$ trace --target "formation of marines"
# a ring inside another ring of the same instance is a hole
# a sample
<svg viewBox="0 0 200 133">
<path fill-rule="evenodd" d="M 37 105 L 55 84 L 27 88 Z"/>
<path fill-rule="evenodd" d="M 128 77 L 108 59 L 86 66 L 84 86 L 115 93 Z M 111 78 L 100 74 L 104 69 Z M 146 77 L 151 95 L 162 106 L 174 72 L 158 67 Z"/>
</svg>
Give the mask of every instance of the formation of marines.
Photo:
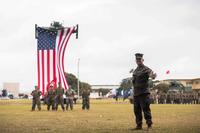
<svg viewBox="0 0 200 133">
<path fill-rule="evenodd" d="M 165 92 L 160 92 L 158 93 L 152 93 L 151 96 L 151 101 L 152 103 L 161 104 L 200 104 L 200 93 L 194 92 L 189 92 L 185 93 L 181 92 L 171 92 L 163 93 Z"/>
<path fill-rule="evenodd" d="M 69 86 L 69 89 L 65 92 L 61 85 L 60 81 L 58 84 L 58 86 L 55 90 L 53 85 L 50 85 L 50 86 L 44 97 L 44 103 L 48 104 L 47 105 L 47 109 L 48 111 L 51 110 L 56 111 L 58 110 L 58 106 L 61 105 L 61 109 L 64 111 L 69 109 L 70 107 L 70 110 L 73 110 L 73 106 L 74 102 L 76 105 L 77 96 L 76 98 L 74 92 L 71 88 L 71 86 Z M 36 107 L 36 105 L 39 111 L 41 110 L 41 102 L 40 98 L 42 93 L 39 91 L 37 86 L 35 86 L 35 90 L 33 91 L 32 91 L 31 95 L 33 96 L 32 107 L 32 111 L 34 111 Z M 85 109 L 89 110 L 90 106 L 89 98 L 90 92 L 86 90 L 83 90 L 82 97 L 82 107 L 83 111 Z M 63 95 L 67 96 L 66 97 L 66 109 L 64 105 L 64 100 Z"/>
</svg>

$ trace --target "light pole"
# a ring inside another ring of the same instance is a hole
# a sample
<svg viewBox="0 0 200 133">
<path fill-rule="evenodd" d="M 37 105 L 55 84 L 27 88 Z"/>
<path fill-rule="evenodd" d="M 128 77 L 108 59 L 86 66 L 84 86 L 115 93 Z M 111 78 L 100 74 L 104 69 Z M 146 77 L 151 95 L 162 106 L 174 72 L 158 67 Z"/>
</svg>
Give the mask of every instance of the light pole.
<svg viewBox="0 0 200 133">
<path fill-rule="evenodd" d="M 80 89 L 79 82 L 79 66 L 80 58 L 78 58 L 77 69 L 77 83 L 78 95 L 78 100 L 79 98 L 79 94 L 80 92 L 79 87 Z"/>
</svg>

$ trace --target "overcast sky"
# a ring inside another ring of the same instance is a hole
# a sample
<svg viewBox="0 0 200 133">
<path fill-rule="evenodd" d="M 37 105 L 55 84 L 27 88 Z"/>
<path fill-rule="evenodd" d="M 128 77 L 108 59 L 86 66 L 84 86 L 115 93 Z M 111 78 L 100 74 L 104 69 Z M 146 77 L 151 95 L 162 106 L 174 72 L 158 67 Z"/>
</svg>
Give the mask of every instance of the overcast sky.
<svg viewBox="0 0 200 133">
<path fill-rule="evenodd" d="M 37 46 L 34 34 L 34 25 L 37 24 L 40 26 L 49 26 L 50 23 L 55 20 L 62 22 L 66 26 L 71 26 L 79 24 L 80 28 L 79 33 L 79 39 L 75 40 L 75 35 L 72 36 L 67 49 L 65 59 L 65 69 L 69 72 L 77 75 L 77 61 L 80 57 L 80 80 L 94 84 L 119 84 L 122 79 L 131 76 L 129 70 L 136 67 L 134 56 L 135 52 L 140 52 L 144 54 L 145 64 L 154 70 L 158 75 L 157 79 L 176 78 L 200 78 L 200 0 L 137 0 L 83 0 L 34 0 L 30 1 L 26 0 L 7 0 L 1 2 L 0 9 L 0 59 L 1 63 L 0 70 L 0 83 L 2 88 L 3 82 L 20 82 L 21 91 L 26 92 L 30 91 L 37 82 L 37 65 L 36 50 Z M 169 75 L 165 74 L 167 70 L 171 70 Z"/>
</svg>

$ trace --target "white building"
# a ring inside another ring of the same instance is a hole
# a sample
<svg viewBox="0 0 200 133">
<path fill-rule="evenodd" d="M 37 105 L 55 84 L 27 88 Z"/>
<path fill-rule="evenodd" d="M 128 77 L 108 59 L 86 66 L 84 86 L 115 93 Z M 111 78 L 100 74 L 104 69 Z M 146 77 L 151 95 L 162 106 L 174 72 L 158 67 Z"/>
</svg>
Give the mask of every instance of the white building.
<svg viewBox="0 0 200 133">
<path fill-rule="evenodd" d="M 100 92 L 99 94 L 98 90 L 103 89 L 111 91 L 114 90 L 118 89 L 120 86 L 121 85 L 91 85 L 91 88 L 92 92 L 90 94 L 90 98 L 102 98 L 102 93 Z"/>
<path fill-rule="evenodd" d="M 13 83 L 9 82 L 11 83 L 8 82 L 7 83 L 3 83 L 3 89 L 6 89 L 9 94 L 13 94 L 14 97 L 18 97 L 20 85 L 19 83 Z"/>
<path fill-rule="evenodd" d="M 102 89 L 106 89 L 110 90 L 119 88 L 121 86 L 119 85 L 91 85 L 91 89 L 94 90 Z"/>
</svg>

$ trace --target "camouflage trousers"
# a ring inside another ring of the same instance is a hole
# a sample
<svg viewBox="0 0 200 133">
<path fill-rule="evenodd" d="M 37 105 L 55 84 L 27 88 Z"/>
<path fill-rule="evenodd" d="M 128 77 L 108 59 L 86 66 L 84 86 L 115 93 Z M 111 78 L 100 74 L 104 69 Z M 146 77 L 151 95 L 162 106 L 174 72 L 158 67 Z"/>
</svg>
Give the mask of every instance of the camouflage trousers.
<svg viewBox="0 0 200 133">
<path fill-rule="evenodd" d="M 150 98 L 150 94 L 143 94 L 139 96 L 134 96 L 134 112 L 135 116 L 136 124 L 140 126 L 142 125 L 142 112 L 144 113 L 144 117 L 146 121 L 147 124 L 152 124 L 152 118 L 151 114 L 150 105 L 151 100 Z"/>
<path fill-rule="evenodd" d="M 55 109 L 54 105 L 55 107 L 55 102 L 54 98 L 49 97 L 48 99 L 47 97 L 47 110 L 50 110 L 50 107 L 53 111 Z"/>
<path fill-rule="evenodd" d="M 82 109 L 84 110 L 85 109 L 89 110 L 90 106 L 89 98 L 83 98 L 82 101 L 83 99 L 82 104 Z"/>
<path fill-rule="evenodd" d="M 40 98 L 35 98 L 37 99 L 33 98 L 32 103 L 32 111 L 34 111 L 37 104 L 38 111 L 39 110 L 41 110 L 41 105 Z"/>
<path fill-rule="evenodd" d="M 70 105 L 70 109 L 73 110 L 73 99 L 70 98 L 66 98 L 66 109 L 67 111 Z"/>
<path fill-rule="evenodd" d="M 55 99 L 55 110 L 58 110 L 58 105 L 61 104 L 61 107 L 64 112 L 65 107 L 64 109 L 64 100 L 62 96 L 57 96 Z"/>
</svg>

